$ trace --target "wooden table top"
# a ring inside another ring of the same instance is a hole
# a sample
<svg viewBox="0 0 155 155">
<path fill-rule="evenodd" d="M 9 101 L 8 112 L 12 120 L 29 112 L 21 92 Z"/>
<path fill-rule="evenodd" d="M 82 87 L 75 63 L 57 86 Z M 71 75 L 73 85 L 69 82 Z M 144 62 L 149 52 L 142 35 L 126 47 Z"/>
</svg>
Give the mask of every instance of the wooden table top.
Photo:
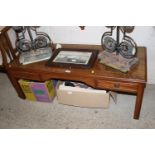
<svg viewBox="0 0 155 155">
<path fill-rule="evenodd" d="M 66 68 L 54 67 L 50 67 L 46 65 L 47 61 L 45 61 L 24 65 L 19 64 L 17 60 L 13 62 L 10 64 L 11 70 L 19 71 L 24 72 L 38 73 L 45 74 L 56 74 L 60 76 L 63 76 L 64 74 L 68 74 L 68 73 L 64 72 L 68 69 L 72 72 L 69 73 L 69 75 L 70 76 L 93 78 L 103 79 L 112 80 L 126 82 L 133 82 L 146 83 L 147 81 L 147 61 L 146 48 L 144 47 L 138 47 L 137 54 L 138 59 L 139 57 L 139 63 L 135 66 L 127 73 L 123 73 L 115 69 L 113 69 L 104 65 L 99 63 L 98 59 L 97 59 L 92 68 L 88 69 L 75 68 Z M 100 45 L 63 45 L 64 48 L 68 47 L 73 48 L 81 48 L 98 49 L 101 51 L 102 49 Z"/>
</svg>

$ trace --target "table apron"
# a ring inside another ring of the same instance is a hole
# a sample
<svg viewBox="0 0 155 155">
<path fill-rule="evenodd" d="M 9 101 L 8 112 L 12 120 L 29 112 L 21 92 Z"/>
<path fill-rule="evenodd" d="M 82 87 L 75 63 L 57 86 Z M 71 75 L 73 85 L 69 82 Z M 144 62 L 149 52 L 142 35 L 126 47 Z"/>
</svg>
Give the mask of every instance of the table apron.
<svg viewBox="0 0 155 155">
<path fill-rule="evenodd" d="M 53 74 L 49 73 L 51 74 L 44 73 L 46 74 L 38 73 L 33 73 L 27 72 L 15 71 L 17 72 L 10 71 L 14 77 L 23 79 L 40 81 L 44 81 L 52 79 L 69 80 L 83 82 L 90 86 L 94 87 L 92 88 L 101 89 L 110 90 L 124 92 L 133 93 L 137 93 L 138 89 L 138 87 L 140 83 L 130 82 L 126 82 L 116 81 L 101 79 L 86 77 L 81 77 L 73 76 L 75 77 L 65 74 L 64 73 L 62 77 L 61 74 L 57 73 Z"/>
</svg>

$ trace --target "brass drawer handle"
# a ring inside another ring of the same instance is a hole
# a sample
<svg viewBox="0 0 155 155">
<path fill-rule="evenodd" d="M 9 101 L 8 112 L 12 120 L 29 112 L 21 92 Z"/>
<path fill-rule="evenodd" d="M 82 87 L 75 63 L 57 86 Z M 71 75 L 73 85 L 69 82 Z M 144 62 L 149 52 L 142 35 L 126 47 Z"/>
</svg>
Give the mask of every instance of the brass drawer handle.
<svg viewBox="0 0 155 155">
<path fill-rule="evenodd" d="M 120 83 L 115 83 L 114 86 L 115 88 L 119 88 L 120 87 Z"/>
</svg>

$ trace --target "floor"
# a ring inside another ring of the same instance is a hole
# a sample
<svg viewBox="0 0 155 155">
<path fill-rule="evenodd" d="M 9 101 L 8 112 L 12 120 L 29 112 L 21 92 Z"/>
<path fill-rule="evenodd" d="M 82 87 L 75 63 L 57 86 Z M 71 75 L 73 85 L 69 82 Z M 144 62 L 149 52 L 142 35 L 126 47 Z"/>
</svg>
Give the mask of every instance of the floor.
<svg viewBox="0 0 155 155">
<path fill-rule="evenodd" d="M 128 129 L 132 129 L 139 128 L 137 129 L 150 128 L 155 128 L 155 85 L 147 85 L 145 91 L 141 113 L 140 120 L 133 120 L 133 114 L 135 102 L 136 97 L 134 95 L 120 94 L 117 95 L 117 101 L 116 105 L 111 99 L 110 102 L 110 107 L 107 109 L 93 109 L 76 107 L 64 105 L 58 103 L 56 97 L 53 103 L 48 103 L 34 102 L 20 99 L 17 95 L 15 91 L 7 77 L 4 73 L 0 73 L 0 128 L 13 128 L 20 129 L 24 128 L 28 129 L 30 128 L 37 129 L 41 129 L 45 128 L 50 129 L 105 129 L 103 128 L 112 129 L 123 128 Z"/>
</svg>

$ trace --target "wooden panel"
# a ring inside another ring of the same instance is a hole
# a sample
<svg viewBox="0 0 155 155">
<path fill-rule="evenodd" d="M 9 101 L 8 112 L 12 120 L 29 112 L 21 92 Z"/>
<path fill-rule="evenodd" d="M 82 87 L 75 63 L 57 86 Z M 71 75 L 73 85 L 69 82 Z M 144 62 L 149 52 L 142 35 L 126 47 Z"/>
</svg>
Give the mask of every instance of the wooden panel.
<svg viewBox="0 0 155 155">
<path fill-rule="evenodd" d="M 39 74 L 27 72 L 23 72 L 17 71 L 13 74 L 15 74 L 15 77 L 19 77 L 25 79 L 36 80 L 40 81 L 41 80 Z"/>
<path fill-rule="evenodd" d="M 68 74 L 66 73 L 60 73 L 62 72 L 58 73 L 59 72 L 52 74 L 53 73 L 46 74 L 48 73 L 42 74 L 40 74 L 40 77 L 41 81 L 45 81 L 51 79 L 64 80 L 68 80 L 73 81 L 82 82 L 92 87 L 96 87 L 96 84 L 94 79 L 93 78 L 89 78 L 77 76 L 74 76 L 69 73 Z"/>
<path fill-rule="evenodd" d="M 132 92 L 136 92 L 138 87 L 138 85 L 133 83 L 129 83 L 119 82 L 110 81 L 104 80 L 97 80 L 97 87 L 100 88 L 108 89 L 112 90 L 121 91 Z"/>
</svg>

